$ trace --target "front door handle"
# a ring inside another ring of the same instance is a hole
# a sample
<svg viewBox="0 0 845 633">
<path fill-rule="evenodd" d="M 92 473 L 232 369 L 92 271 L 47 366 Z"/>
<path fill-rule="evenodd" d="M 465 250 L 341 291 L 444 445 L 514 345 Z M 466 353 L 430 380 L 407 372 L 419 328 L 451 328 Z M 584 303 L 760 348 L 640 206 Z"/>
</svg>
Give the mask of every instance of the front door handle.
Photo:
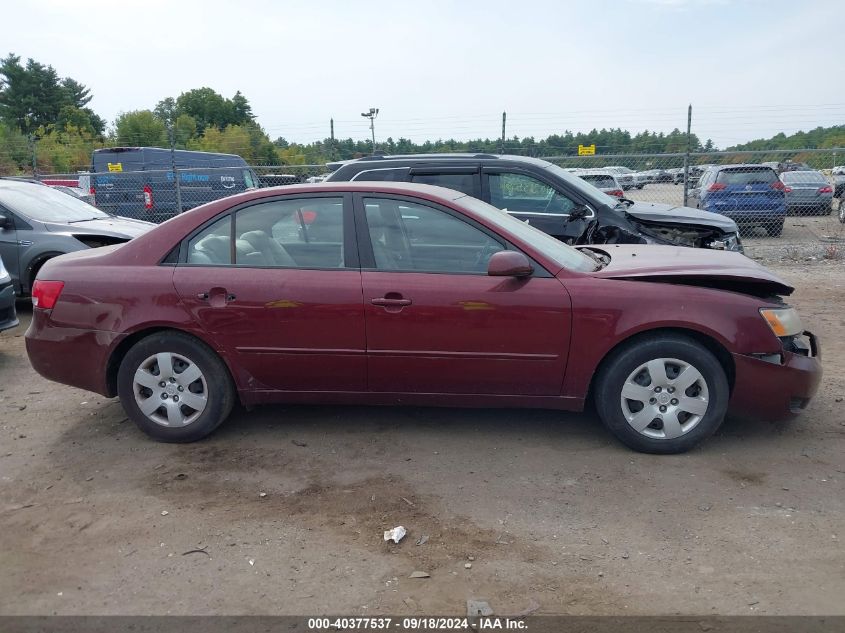
<svg viewBox="0 0 845 633">
<path fill-rule="evenodd" d="M 381 298 L 375 298 L 371 300 L 372 305 L 387 307 L 401 307 L 411 305 L 412 301 L 410 299 L 392 298 L 385 297 Z"/>
</svg>

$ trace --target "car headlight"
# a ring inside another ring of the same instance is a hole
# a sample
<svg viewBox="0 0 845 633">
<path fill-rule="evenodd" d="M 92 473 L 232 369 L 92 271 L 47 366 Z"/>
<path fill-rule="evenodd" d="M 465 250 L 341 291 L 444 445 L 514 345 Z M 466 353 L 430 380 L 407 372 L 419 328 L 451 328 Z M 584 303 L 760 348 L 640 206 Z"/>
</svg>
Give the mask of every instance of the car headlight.
<svg viewBox="0 0 845 633">
<path fill-rule="evenodd" d="M 773 309 L 765 308 L 760 310 L 760 314 L 764 318 L 775 335 L 779 338 L 793 336 L 802 333 L 804 330 L 799 316 L 794 308 L 783 308 Z"/>
</svg>

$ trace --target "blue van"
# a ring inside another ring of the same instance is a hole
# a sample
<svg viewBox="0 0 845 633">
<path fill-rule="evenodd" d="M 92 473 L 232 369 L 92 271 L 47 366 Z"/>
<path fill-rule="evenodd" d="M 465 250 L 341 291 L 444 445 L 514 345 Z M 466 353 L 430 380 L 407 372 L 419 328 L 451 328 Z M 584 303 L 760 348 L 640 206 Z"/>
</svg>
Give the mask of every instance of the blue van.
<svg viewBox="0 0 845 633">
<path fill-rule="evenodd" d="M 117 147 L 93 150 L 91 186 L 96 206 L 107 213 L 155 222 L 161 222 L 179 213 L 203 204 L 260 186 L 258 176 L 239 155 L 182 150 L 171 153 L 169 149 L 149 147 Z M 177 194 L 172 166 L 174 157 L 178 175 L 181 208 L 177 210 Z"/>
</svg>

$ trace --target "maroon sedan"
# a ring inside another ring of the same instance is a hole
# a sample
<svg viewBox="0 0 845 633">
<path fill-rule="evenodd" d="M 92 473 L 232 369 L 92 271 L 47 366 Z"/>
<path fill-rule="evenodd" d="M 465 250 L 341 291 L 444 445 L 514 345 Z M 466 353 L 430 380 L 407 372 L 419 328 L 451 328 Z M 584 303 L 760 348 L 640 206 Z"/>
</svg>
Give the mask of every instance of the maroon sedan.
<svg viewBox="0 0 845 633">
<path fill-rule="evenodd" d="M 793 291 L 784 281 L 739 253 L 659 246 L 611 246 L 574 249 L 478 200 L 448 189 L 402 183 L 353 182 L 294 186 L 251 191 L 196 208 L 123 245 L 78 252 L 52 259 L 40 270 L 33 292 L 34 316 L 26 337 L 28 355 L 37 372 L 50 379 L 120 399 L 128 414 L 150 437 L 182 443 L 205 437 L 226 419 L 237 399 L 246 407 L 272 402 L 551 408 L 580 412 L 591 397 L 604 423 L 624 444 L 641 451 L 669 454 L 686 450 L 715 431 L 728 411 L 774 420 L 800 412 L 815 392 L 821 376 L 818 345 L 780 296 Z"/>
</svg>

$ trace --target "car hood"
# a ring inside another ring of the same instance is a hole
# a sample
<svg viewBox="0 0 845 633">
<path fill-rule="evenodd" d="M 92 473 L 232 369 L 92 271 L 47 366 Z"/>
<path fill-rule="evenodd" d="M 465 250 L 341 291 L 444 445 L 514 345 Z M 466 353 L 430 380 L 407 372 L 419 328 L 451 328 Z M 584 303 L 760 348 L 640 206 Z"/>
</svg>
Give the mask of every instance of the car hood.
<svg viewBox="0 0 845 633">
<path fill-rule="evenodd" d="M 652 203 L 636 202 L 625 210 L 628 215 L 645 222 L 714 226 L 725 232 L 739 232 L 735 221 L 720 214 L 700 210 L 687 207 L 681 207 L 663 203 Z"/>
<path fill-rule="evenodd" d="M 82 234 L 101 235 L 119 238 L 131 239 L 144 234 L 156 226 L 152 223 L 119 216 L 114 216 L 107 218 L 71 223 L 60 223 L 52 222 L 43 224 L 48 231 L 55 232 Z"/>
<path fill-rule="evenodd" d="M 610 256 L 610 263 L 592 274 L 596 277 L 648 281 L 690 285 L 736 291 L 763 297 L 774 295 L 789 295 L 795 290 L 776 274 L 738 252 L 656 245 L 602 245 L 584 247 Z"/>
</svg>

